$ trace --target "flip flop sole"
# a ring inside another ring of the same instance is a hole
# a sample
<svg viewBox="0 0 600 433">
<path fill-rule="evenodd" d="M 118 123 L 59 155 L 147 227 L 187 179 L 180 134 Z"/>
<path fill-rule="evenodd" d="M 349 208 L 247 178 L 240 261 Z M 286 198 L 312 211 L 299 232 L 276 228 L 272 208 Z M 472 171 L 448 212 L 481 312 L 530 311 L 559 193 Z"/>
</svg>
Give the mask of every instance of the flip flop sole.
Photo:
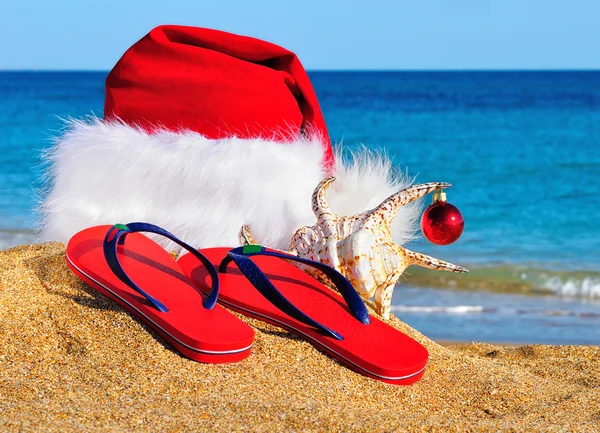
<svg viewBox="0 0 600 433">
<path fill-rule="evenodd" d="M 239 361 L 250 356 L 254 333 L 252 328 L 218 305 L 209 311 L 202 306 L 203 293 L 192 285 L 168 252 L 146 236 L 138 233 L 128 234 L 125 245 L 118 248 L 119 260 L 127 273 L 138 285 L 165 304 L 170 311 L 163 313 L 159 312 L 146 301 L 143 297 L 120 281 L 112 272 L 104 259 L 102 241 L 110 226 L 98 226 L 80 232 L 71 239 L 67 247 L 67 264 L 74 273 L 99 292 L 115 302 L 158 334 L 177 351 L 188 358 L 205 363 L 226 363 Z"/>
<path fill-rule="evenodd" d="M 298 308 L 315 320 L 343 335 L 342 341 L 326 336 L 314 328 L 287 316 L 265 299 L 237 269 L 234 264 L 229 266 L 227 273 L 220 274 L 221 286 L 219 302 L 236 311 L 286 329 L 304 338 L 346 366 L 360 373 L 387 383 L 407 385 L 415 382 L 423 376 L 429 353 L 422 345 L 384 322 L 372 316 L 370 325 L 364 325 L 352 317 L 342 297 L 323 285 L 295 266 L 274 257 L 253 256 L 252 259 L 286 298 Z M 179 258 L 180 267 L 196 283 L 201 290 L 208 290 L 206 283 L 208 277 L 207 273 L 194 263 L 190 254 Z M 200 250 L 216 267 L 229 251 L 226 247 Z"/>
</svg>

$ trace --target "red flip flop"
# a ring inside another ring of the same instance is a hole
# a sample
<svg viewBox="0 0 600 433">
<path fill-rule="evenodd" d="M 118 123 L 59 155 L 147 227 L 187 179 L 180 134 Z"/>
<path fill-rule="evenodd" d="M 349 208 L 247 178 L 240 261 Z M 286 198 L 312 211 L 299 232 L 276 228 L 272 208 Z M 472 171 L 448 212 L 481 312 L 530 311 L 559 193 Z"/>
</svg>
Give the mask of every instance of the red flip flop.
<svg viewBox="0 0 600 433">
<path fill-rule="evenodd" d="M 218 301 L 224 305 L 243 314 L 281 327 L 301 336 L 351 369 L 365 375 L 391 384 L 406 385 L 413 383 L 423 376 L 429 353 L 421 344 L 380 320 L 370 316 L 360 297 L 348 281 L 337 271 L 323 264 L 254 245 L 231 249 L 225 248 L 212 248 L 200 250 L 214 265 L 219 267 L 221 286 Z M 210 277 L 205 267 L 199 266 L 192 254 L 185 254 L 178 262 L 185 274 L 189 276 L 201 290 L 206 291 Z M 341 296 L 331 290 L 295 266 L 286 261 L 294 261 L 316 268 L 325 274 L 335 285 Z M 233 261 L 237 268 L 229 264 Z"/>
<path fill-rule="evenodd" d="M 216 269 L 203 255 L 168 232 L 154 225 L 143 223 L 132 223 L 127 225 L 99 226 L 86 229 L 73 236 L 68 243 L 66 254 L 67 264 L 73 272 L 91 286 L 117 303 L 160 335 L 175 349 L 184 356 L 197 361 L 209 363 L 225 363 L 238 361 L 246 358 L 250 355 L 254 334 L 252 328 L 216 303 L 219 290 L 219 279 Z M 191 252 L 190 257 L 206 274 L 207 286 L 199 285 L 199 291 L 188 279 L 168 252 L 146 236 L 137 232 L 150 232 L 164 236 Z"/>
</svg>

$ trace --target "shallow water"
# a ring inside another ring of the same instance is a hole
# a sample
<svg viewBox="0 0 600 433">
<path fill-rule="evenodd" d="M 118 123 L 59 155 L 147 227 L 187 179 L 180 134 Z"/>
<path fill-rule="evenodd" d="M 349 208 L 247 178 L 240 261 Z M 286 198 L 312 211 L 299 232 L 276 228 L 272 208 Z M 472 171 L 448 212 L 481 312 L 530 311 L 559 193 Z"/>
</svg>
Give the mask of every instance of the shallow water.
<svg viewBox="0 0 600 433">
<path fill-rule="evenodd" d="M 532 296 L 434 289 L 417 287 L 397 287 L 395 291 L 392 312 L 402 320 L 434 340 L 459 341 L 484 341 L 492 343 L 501 343 L 569 345 L 600 345 L 600 300 L 586 301 L 576 298 L 548 296 Z"/>
</svg>

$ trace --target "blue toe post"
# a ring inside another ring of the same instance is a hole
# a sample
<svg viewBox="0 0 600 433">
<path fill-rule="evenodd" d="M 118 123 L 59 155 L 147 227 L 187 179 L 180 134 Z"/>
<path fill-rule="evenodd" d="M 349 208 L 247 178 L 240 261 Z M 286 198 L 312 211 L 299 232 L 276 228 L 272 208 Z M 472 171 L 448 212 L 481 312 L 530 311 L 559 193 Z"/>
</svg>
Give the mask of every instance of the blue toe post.
<svg viewBox="0 0 600 433">
<path fill-rule="evenodd" d="M 279 252 L 268 250 L 259 245 L 247 245 L 230 250 L 219 265 L 219 272 L 225 273 L 229 263 L 234 262 L 243 274 L 263 296 L 279 309 L 300 322 L 316 328 L 328 335 L 339 340 L 343 340 L 343 336 L 319 323 L 305 314 L 288 301 L 274 286 L 267 277 L 249 257 L 257 255 L 267 256 L 294 261 L 310 266 L 324 273 L 333 283 L 344 299 L 352 315 L 363 324 L 367 325 L 371 322 L 368 311 L 362 300 L 356 291 L 345 277 L 333 268 L 318 262 Z"/>
<path fill-rule="evenodd" d="M 110 268 L 117 277 L 125 284 L 146 298 L 150 304 L 154 306 L 159 312 L 168 312 L 168 308 L 158 300 L 147 293 L 131 280 L 122 267 L 119 261 L 117 253 L 117 245 L 123 245 L 127 234 L 137 232 L 146 232 L 160 235 L 176 243 L 196 257 L 206 268 L 211 278 L 211 289 L 208 295 L 203 302 L 204 308 L 211 309 L 215 306 L 218 298 L 219 288 L 219 280 L 217 271 L 213 264 L 202 254 L 167 231 L 157 226 L 148 223 L 136 222 L 125 224 L 116 224 L 108 230 L 103 243 L 103 249 L 105 258 Z"/>
</svg>

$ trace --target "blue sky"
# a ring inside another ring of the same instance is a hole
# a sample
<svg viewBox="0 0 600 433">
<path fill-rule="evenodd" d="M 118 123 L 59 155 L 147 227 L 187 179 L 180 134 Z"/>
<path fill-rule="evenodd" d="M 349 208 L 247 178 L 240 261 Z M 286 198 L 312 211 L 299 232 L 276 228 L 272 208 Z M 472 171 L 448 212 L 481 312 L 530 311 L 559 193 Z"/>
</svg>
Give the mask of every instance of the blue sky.
<svg viewBox="0 0 600 433">
<path fill-rule="evenodd" d="M 172 1 L 144 0 L 0 0 L 0 69 L 110 69 L 128 47 L 155 26 L 161 24 L 181 24 L 215 28 L 265 39 L 295 51 L 308 69 L 600 69 L 600 0 L 347 0 L 294 1 L 290 0 L 214 0 Z"/>
</svg>

